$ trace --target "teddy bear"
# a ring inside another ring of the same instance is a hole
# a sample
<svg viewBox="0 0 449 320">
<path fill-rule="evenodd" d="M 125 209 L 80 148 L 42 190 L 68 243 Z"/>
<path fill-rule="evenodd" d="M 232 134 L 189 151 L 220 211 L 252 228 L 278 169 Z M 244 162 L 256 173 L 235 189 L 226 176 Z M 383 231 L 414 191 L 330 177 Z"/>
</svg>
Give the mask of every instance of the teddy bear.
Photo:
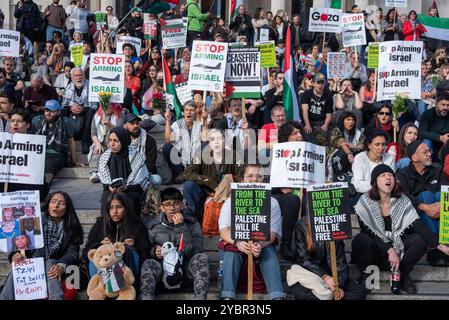
<svg viewBox="0 0 449 320">
<path fill-rule="evenodd" d="M 98 271 L 89 281 L 87 289 L 87 294 L 90 300 L 104 300 L 107 298 L 117 298 L 117 300 L 135 300 L 136 296 L 136 292 L 132 284 L 134 283 L 135 279 L 130 268 L 126 266 L 122 260 L 122 257 L 125 251 L 125 245 L 119 241 L 114 244 L 105 244 L 96 249 L 89 250 L 88 255 L 89 260 L 93 262 Z"/>
</svg>

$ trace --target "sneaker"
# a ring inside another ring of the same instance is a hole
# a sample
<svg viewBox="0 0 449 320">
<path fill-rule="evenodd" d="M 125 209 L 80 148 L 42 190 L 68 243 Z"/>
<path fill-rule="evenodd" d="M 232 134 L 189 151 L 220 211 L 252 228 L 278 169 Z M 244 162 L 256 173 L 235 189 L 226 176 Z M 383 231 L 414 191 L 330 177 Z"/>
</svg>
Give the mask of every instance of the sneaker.
<svg viewBox="0 0 449 320">
<path fill-rule="evenodd" d="M 417 292 L 416 286 L 408 274 L 401 274 L 400 287 L 401 290 L 409 294 L 416 294 Z"/>
<path fill-rule="evenodd" d="M 90 182 L 95 183 L 99 183 L 100 181 L 100 180 L 97 173 L 94 172 L 93 174 L 92 172 L 89 178 Z"/>
</svg>

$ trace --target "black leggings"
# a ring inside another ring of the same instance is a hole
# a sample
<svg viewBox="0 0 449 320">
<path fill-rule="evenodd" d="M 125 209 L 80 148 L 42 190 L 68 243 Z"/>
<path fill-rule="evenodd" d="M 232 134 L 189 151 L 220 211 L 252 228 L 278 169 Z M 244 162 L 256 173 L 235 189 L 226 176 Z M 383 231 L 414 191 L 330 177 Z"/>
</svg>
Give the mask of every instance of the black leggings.
<svg viewBox="0 0 449 320">
<path fill-rule="evenodd" d="M 361 285 L 350 279 L 348 279 L 346 287 L 343 291 L 344 291 L 344 296 L 342 300 L 365 300 L 367 293 Z M 294 296 L 296 300 L 319 300 L 312 292 L 312 290 L 305 287 L 298 283 L 290 287 L 291 292 Z"/>
<path fill-rule="evenodd" d="M 357 264 L 362 271 L 364 271 L 368 265 L 377 265 L 383 270 L 389 270 L 390 266 L 388 260 L 388 255 L 381 252 L 369 235 L 360 232 L 353 240 L 352 245 L 352 252 L 351 256 L 353 263 Z M 427 249 L 427 242 L 417 233 L 405 234 L 401 237 L 404 244 L 405 252 L 400 263 L 400 269 L 402 273 L 409 274 L 418 261 L 423 257 Z"/>
</svg>

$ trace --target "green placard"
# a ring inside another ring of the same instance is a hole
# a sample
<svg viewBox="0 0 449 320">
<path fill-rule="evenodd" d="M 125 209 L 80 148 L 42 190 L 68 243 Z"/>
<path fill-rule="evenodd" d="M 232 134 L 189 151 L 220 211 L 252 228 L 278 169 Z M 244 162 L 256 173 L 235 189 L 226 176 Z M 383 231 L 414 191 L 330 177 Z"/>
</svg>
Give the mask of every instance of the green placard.
<svg viewBox="0 0 449 320">
<path fill-rule="evenodd" d="M 276 59 L 276 51 L 274 41 L 269 42 L 256 44 L 256 47 L 260 48 L 260 67 L 263 68 L 275 67 L 277 66 Z"/>
<path fill-rule="evenodd" d="M 96 13 L 95 11 L 95 19 L 97 27 L 98 28 L 102 26 L 108 25 L 107 24 L 107 17 L 106 12 L 97 11 Z"/>
<path fill-rule="evenodd" d="M 370 44 L 368 47 L 368 62 L 367 67 L 372 69 L 376 69 L 378 68 L 379 60 L 379 44 L 377 43 L 375 44 Z"/>
<path fill-rule="evenodd" d="M 444 244 L 449 244 L 449 186 L 442 186 L 441 188 L 440 211 L 440 222 L 439 239 L 439 243 Z"/>
<path fill-rule="evenodd" d="M 70 48 L 71 61 L 75 64 L 76 67 L 80 67 L 82 66 L 83 58 L 83 45 L 81 44 L 77 45 L 72 45 Z"/>
</svg>

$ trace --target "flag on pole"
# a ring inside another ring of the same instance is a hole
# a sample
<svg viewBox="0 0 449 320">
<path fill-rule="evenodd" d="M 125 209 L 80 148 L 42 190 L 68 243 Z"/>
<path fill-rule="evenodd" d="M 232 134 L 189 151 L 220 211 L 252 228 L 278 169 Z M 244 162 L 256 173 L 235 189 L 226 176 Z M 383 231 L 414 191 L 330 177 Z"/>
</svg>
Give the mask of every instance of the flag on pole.
<svg viewBox="0 0 449 320">
<path fill-rule="evenodd" d="M 164 55 L 162 56 L 163 64 L 164 86 L 166 93 L 167 94 L 172 96 L 174 110 L 176 115 L 176 119 L 181 119 L 182 117 L 182 107 L 177 95 L 174 83 L 167 63 L 165 59 Z"/>
<path fill-rule="evenodd" d="M 239 6 L 243 4 L 243 0 L 231 0 L 230 13 L 229 18 L 230 16 L 229 21 L 231 21 L 234 17 L 234 16 L 238 14 L 238 10 Z"/>
<path fill-rule="evenodd" d="M 291 120 L 300 121 L 299 106 L 298 100 L 297 91 L 295 72 L 295 64 L 293 58 L 293 54 L 291 38 L 291 28 L 289 24 L 288 26 L 285 44 L 286 44 L 284 58 L 284 66 L 283 95 L 282 99 L 284 107 L 286 111 L 286 119 Z"/>
<path fill-rule="evenodd" d="M 426 31 L 423 36 L 434 39 L 438 39 L 444 41 L 449 41 L 449 18 L 438 18 L 429 16 L 425 16 L 420 14 L 418 16 L 419 20 L 425 27 Z"/>
<path fill-rule="evenodd" d="M 342 5 L 341 0 L 325 0 L 324 3 L 324 7 L 327 8 L 342 9 Z"/>
</svg>

